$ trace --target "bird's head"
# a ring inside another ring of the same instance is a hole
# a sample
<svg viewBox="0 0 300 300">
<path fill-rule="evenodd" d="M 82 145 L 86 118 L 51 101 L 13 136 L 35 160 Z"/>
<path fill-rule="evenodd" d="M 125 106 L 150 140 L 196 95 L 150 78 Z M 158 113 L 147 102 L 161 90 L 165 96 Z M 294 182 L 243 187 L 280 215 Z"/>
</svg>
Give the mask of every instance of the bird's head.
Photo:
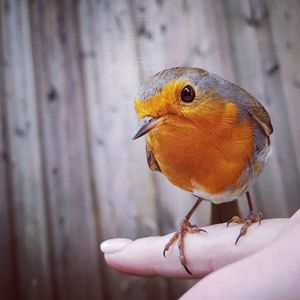
<svg viewBox="0 0 300 300">
<path fill-rule="evenodd" d="M 215 91 L 205 88 L 209 86 L 208 77 L 208 73 L 204 70 L 196 68 L 178 67 L 165 70 L 155 75 L 146 81 L 141 88 L 138 96 L 135 100 L 135 109 L 140 122 L 133 139 L 137 139 L 154 129 L 167 122 L 171 123 L 180 120 L 186 120 L 190 125 L 202 115 L 212 111 L 211 100 L 217 98 Z"/>
</svg>

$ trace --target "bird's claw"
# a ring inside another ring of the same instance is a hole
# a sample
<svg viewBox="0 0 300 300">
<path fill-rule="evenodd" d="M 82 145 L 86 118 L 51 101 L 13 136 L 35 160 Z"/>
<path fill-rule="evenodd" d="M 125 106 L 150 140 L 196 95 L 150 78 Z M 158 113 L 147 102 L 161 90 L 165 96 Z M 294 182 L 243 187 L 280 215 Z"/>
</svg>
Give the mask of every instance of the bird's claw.
<svg viewBox="0 0 300 300">
<path fill-rule="evenodd" d="M 245 235 L 249 227 L 254 223 L 258 222 L 259 226 L 261 223 L 261 221 L 263 217 L 263 215 L 261 212 L 257 213 L 251 211 L 247 217 L 246 219 L 236 216 L 235 216 L 228 221 L 227 224 L 227 228 L 231 222 L 232 223 L 243 224 L 240 230 L 240 232 L 235 242 L 235 244 L 236 246 L 238 242 L 241 237 Z"/>
<path fill-rule="evenodd" d="M 186 232 L 193 233 L 206 232 L 205 230 L 201 229 L 196 225 L 194 223 L 193 225 L 187 220 L 189 219 L 184 218 L 180 223 L 178 227 L 177 231 L 171 238 L 167 244 L 166 244 L 163 252 L 163 256 L 166 257 L 166 253 L 178 238 L 178 240 L 179 258 L 182 266 L 188 274 L 192 275 L 192 272 L 188 269 L 186 260 L 184 252 L 184 237 L 186 233 Z"/>
</svg>

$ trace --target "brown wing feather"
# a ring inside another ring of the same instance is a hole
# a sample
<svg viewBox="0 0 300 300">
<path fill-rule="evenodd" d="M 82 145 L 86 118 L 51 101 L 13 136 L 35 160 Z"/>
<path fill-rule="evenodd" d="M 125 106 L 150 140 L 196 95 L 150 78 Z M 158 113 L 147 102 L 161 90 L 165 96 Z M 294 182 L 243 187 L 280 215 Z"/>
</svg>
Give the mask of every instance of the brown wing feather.
<svg viewBox="0 0 300 300">
<path fill-rule="evenodd" d="M 273 132 L 273 127 L 268 113 L 260 102 L 257 101 L 254 97 L 250 96 L 249 99 L 252 105 L 251 106 L 250 113 L 252 116 L 258 123 L 263 129 L 268 136 L 270 136 Z"/>
<path fill-rule="evenodd" d="M 161 172 L 161 170 L 156 159 L 155 158 L 151 150 L 150 151 L 148 147 L 146 143 L 146 150 L 147 160 L 149 167 L 152 171 L 157 171 Z"/>
</svg>

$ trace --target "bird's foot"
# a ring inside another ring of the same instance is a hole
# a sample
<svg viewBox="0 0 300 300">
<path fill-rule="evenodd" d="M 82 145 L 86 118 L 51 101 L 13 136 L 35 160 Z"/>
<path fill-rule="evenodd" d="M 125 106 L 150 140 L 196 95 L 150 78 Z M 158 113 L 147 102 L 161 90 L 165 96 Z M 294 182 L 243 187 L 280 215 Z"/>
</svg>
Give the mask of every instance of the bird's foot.
<svg viewBox="0 0 300 300">
<path fill-rule="evenodd" d="M 192 225 L 187 218 L 184 218 L 180 223 L 176 232 L 165 246 L 163 253 L 163 256 L 166 257 L 166 253 L 178 238 L 178 240 L 179 257 L 181 264 L 188 274 L 192 275 L 192 274 L 188 268 L 184 252 L 184 237 L 187 232 L 192 233 L 206 232 L 205 230 L 201 229 L 196 225 L 194 224 Z"/>
<path fill-rule="evenodd" d="M 257 213 L 256 213 L 253 211 L 251 211 L 247 217 L 246 219 L 236 216 L 235 216 L 228 221 L 227 224 L 227 228 L 231 222 L 232 223 L 243 224 L 241 228 L 240 232 L 235 242 L 235 246 L 236 245 L 240 238 L 245 235 L 249 227 L 254 223 L 258 222 L 260 226 L 260 224 L 263 217 L 263 215 L 261 212 Z"/>
</svg>

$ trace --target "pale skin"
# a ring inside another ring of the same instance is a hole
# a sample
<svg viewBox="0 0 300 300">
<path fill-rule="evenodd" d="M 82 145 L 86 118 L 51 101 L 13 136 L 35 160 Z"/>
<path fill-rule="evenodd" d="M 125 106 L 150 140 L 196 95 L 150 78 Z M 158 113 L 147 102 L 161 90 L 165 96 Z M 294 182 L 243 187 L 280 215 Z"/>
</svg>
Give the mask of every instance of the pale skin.
<svg viewBox="0 0 300 300">
<path fill-rule="evenodd" d="M 172 234 L 160 237 L 148 237 L 132 241 L 128 239 L 114 239 L 103 242 L 101 246 L 107 264 L 117 270 L 128 274 L 142 276 L 161 276 L 171 278 L 197 278 L 201 279 L 195 286 L 184 294 L 180 299 L 250 299 L 300 299 L 300 209 L 290 219 L 273 219 L 263 220 L 260 226 L 253 224 L 248 230 L 247 234 L 239 242 L 235 247 L 234 241 L 239 232 L 241 225 L 233 224 L 227 228 L 225 223 L 204 227 L 207 233 L 192 234 L 187 233 L 185 237 L 185 252 L 189 267 L 193 275 L 187 274 L 178 261 L 178 250 L 175 243 L 163 258 L 162 251 Z"/>
</svg>

